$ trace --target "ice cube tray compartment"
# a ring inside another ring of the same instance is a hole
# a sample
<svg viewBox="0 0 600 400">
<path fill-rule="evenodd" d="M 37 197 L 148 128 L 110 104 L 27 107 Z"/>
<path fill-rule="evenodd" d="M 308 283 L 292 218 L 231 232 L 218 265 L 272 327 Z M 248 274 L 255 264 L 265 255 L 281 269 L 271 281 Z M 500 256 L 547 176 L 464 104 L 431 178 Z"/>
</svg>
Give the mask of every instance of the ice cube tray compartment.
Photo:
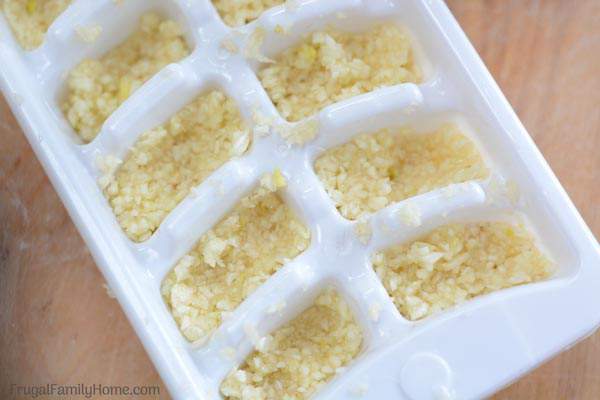
<svg viewBox="0 0 600 400">
<path fill-rule="evenodd" d="M 462 399 L 487 395 L 597 326 L 600 316 L 591 309 L 581 309 L 590 301 L 598 302 L 598 247 L 477 56 L 441 1 L 399 0 L 296 0 L 265 11 L 258 20 L 236 29 L 226 26 L 209 0 L 142 1 L 76 0 L 51 26 L 41 47 L 26 53 L 16 44 L 2 15 L 0 23 L 0 82 L 13 110 L 99 266 L 119 300 L 174 398 L 218 398 L 220 380 L 249 354 L 253 345 L 244 328 L 249 324 L 261 335 L 268 334 L 303 311 L 326 285 L 333 285 L 352 308 L 364 332 L 363 351 L 348 368 L 316 394 L 316 398 L 347 398 L 357 392 L 365 398 L 433 398 L 443 390 Z M 394 21 L 410 33 L 424 81 L 383 88 L 327 106 L 312 118 L 320 124 L 316 139 L 302 146 L 289 145 L 273 128 L 270 136 L 254 135 L 250 149 L 214 172 L 168 215 L 149 240 L 135 244 L 124 235 L 98 185 L 98 157 L 124 157 L 141 133 L 163 123 L 197 95 L 218 88 L 234 100 L 248 126 L 255 126 L 254 116 L 257 111 L 285 129 L 296 125 L 283 120 L 255 75 L 261 65 L 242 51 L 257 27 L 264 27 L 266 35 L 262 48 L 269 58 L 298 42 L 302 36 L 328 26 L 359 31 L 384 21 Z M 311 232 L 311 246 L 279 270 L 242 303 L 200 348 L 184 340 L 159 292 L 163 278 L 204 233 L 228 213 L 241 198 L 257 186 L 261 176 L 279 168 L 289 183 L 280 194 Z M 523 215 L 559 270 L 550 280 L 492 293 L 423 320 L 412 322 L 401 316 L 372 268 L 370 258 L 375 251 L 407 241 L 450 221 L 493 220 L 515 213 Z M 368 220 L 373 234 L 366 244 L 356 234 L 356 224 L 341 217 L 314 171 L 314 160 L 325 150 L 351 140 L 356 134 L 408 125 L 421 132 L 447 121 L 455 121 L 475 143 L 493 174 L 489 179 L 452 185 L 393 204 L 373 214 Z M 99 56 L 127 37 L 144 11 L 157 10 L 182 23 L 193 54 L 161 70 L 134 93 L 108 118 L 97 138 L 82 146 L 58 108 L 67 72 L 83 58 Z M 418 227 L 405 226 L 396 216 L 399 206 L 417 204 L 424 222 Z M 104 29 L 93 44 L 82 41 L 75 28 L 97 24 Z M 516 204 L 495 188 L 504 180 L 515 182 L 522 194 Z M 230 38 L 241 51 L 229 54 L 221 43 Z M 272 312 L 270 305 L 286 303 L 282 311 Z M 233 357 L 223 356 L 231 348 L 236 349 Z M 287 34 L 273 32 L 279 24 Z"/>
<path fill-rule="evenodd" d="M 109 1 L 93 1 L 79 0 L 72 3 L 63 14 L 58 17 L 47 32 L 45 42 L 37 49 L 26 54 L 30 65 L 40 80 L 42 90 L 46 93 L 53 93 L 53 97 L 45 96 L 49 106 L 54 112 L 57 118 L 62 119 L 62 112 L 59 104 L 64 96 L 66 81 L 69 72 L 84 59 L 97 59 L 123 42 L 138 26 L 139 19 L 144 13 L 155 12 L 163 17 L 172 19 L 178 22 L 190 47 L 194 48 L 199 40 L 197 31 L 193 30 L 189 16 L 196 12 L 196 8 L 185 2 L 169 1 L 142 1 L 134 0 L 120 3 Z M 79 30 L 96 27 L 101 28 L 94 40 L 85 40 Z M 78 144 L 81 140 L 75 136 L 74 139 Z"/>
</svg>

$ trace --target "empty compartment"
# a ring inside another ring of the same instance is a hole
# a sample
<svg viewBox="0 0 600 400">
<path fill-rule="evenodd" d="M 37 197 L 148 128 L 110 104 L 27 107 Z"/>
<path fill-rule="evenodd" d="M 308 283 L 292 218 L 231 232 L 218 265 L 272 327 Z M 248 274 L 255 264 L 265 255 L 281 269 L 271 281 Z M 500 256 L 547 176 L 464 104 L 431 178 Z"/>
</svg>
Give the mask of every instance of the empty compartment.
<svg viewBox="0 0 600 400">
<path fill-rule="evenodd" d="M 221 384 L 221 392 L 226 399 L 305 399 L 311 397 L 316 391 L 344 369 L 360 352 L 363 340 L 363 333 L 350 308 L 339 294 L 331 287 L 318 296 L 313 305 L 287 324 L 266 337 L 265 345 L 248 356 L 243 364 L 229 374 Z"/>
<path fill-rule="evenodd" d="M 55 19 L 69 6 L 72 0 L 4 0 L 1 6 L 8 23 L 18 43 L 26 50 L 32 50 L 38 47 L 43 43 L 46 32 Z"/>
<path fill-rule="evenodd" d="M 136 90 L 166 65 L 181 60 L 191 53 L 185 38 L 183 27 L 176 21 L 162 17 L 159 13 L 150 12 L 143 15 L 135 32 L 117 47 L 109 51 L 98 59 L 86 59 L 69 72 L 67 82 L 67 91 L 61 107 L 68 121 L 79 136 L 86 142 L 93 140 L 99 132 L 106 119 Z"/>
<path fill-rule="evenodd" d="M 409 82 L 421 82 L 422 74 L 415 62 L 410 38 L 402 29 L 392 23 L 384 23 L 360 33 L 351 33 L 332 29 L 312 33 L 302 42 L 278 55 L 273 63 L 260 70 L 258 75 L 262 84 L 282 116 L 292 122 L 307 118 L 330 104 L 383 87 Z"/>
<path fill-rule="evenodd" d="M 202 341 L 218 327 L 226 316 L 230 313 L 287 261 L 295 257 L 307 248 L 310 242 L 310 232 L 282 200 L 276 190 L 284 185 L 281 175 L 276 174 L 270 183 L 261 185 L 239 203 L 234 210 L 214 227 L 203 235 L 192 250 L 182 258 L 164 280 L 162 286 L 162 294 L 183 334 L 190 341 Z"/>
<path fill-rule="evenodd" d="M 191 190 L 232 157 L 242 155 L 250 145 L 251 133 L 246 127 L 235 102 L 226 96 L 223 92 L 217 90 L 202 94 L 178 112 L 165 123 L 142 134 L 114 174 L 109 173 L 100 179 L 101 186 L 121 226 L 129 238 L 137 242 L 147 240 L 159 226 L 165 217 L 189 194 Z M 114 168 L 109 165 L 104 167 L 107 172 Z"/>
<path fill-rule="evenodd" d="M 486 222 L 456 223 L 442 226 L 407 244 L 398 245 L 377 253 L 373 257 L 373 266 L 397 308 L 403 316 L 410 320 L 418 320 L 478 296 L 509 287 L 539 281 L 550 277 L 554 270 L 553 264 L 538 248 L 534 237 L 522 222 L 494 221 Z"/>
<path fill-rule="evenodd" d="M 316 160 L 315 170 L 340 213 L 346 218 L 353 220 L 366 213 L 376 212 L 390 204 L 450 184 L 485 178 L 489 172 L 475 144 L 454 125 L 446 124 L 431 132 L 416 132 L 407 127 L 393 131 L 385 129 L 373 134 L 364 134 L 343 145 L 327 150 Z"/>
<path fill-rule="evenodd" d="M 213 4 L 226 24 L 233 27 L 238 27 L 250 23 L 259 17 L 264 11 L 268 9 L 284 3 L 286 0 L 212 0 Z"/>
</svg>

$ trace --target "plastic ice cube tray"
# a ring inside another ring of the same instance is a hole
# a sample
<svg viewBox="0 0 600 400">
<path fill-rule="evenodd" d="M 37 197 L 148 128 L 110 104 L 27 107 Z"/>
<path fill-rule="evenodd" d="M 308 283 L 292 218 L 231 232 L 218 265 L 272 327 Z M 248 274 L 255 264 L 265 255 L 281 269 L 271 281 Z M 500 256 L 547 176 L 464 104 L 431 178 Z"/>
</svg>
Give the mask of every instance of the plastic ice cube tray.
<svg viewBox="0 0 600 400">
<path fill-rule="evenodd" d="M 266 11 L 257 21 L 235 30 L 225 26 L 209 0 L 76 0 L 51 26 L 42 47 L 27 53 L 16 44 L 4 18 L 0 16 L 0 83 L 4 93 L 36 153 L 107 280 L 173 396 L 181 399 L 218 398 L 220 381 L 253 349 L 243 325 L 252 324 L 262 336 L 297 315 L 325 285 L 334 284 L 352 307 L 366 334 L 361 356 L 318 393 L 315 398 L 347 398 L 354 394 L 366 398 L 479 398 L 492 393 L 592 331 L 600 322 L 600 250 L 595 240 L 443 2 L 434 0 L 298 0 Z M 388 87 L 329 106 L 318 113 L 319 130 L 316 139 L 303 146 L 291 146 L 275 132 L 265 137 L 255 136 L 250 152 L 225 164 L 194 190 L 167 218 L 148 241 L 136 245 L 124 235 L 98 185 L 97 157 L 111 155 L 122 158 L 141 132 L 160 124 L 204 90 L 219 87 L 235 100 L 250 126 L 255 109 L 285 125 L 255 75 L 259 63 L 240 54 L 231 54 L 220 45 L 224 38 L 232 38 L 241 48 L 258 25 L 267 31 L 262 51 L 269 57 L 296 43 L 305 34 L 330 25 L 346 30 L 360 30 L 380 21 L 395 21 L 411 33 L 425 82 Z M 313 233 L 309 249 L 281 269 L 236 309 L 205 346 L 196 349 L 183 338 L 160 295 L 161 280 L 183 254 L 244 195 L 256 185 L 261 175 L 279 167 L 289 182 L 283 196 Z M 373 251 L 401 243 L 449 221 L 502 219 L 515 213 L 523 215 L 559 269 L 548 281 L 495 292 L 418 322 L 410 322 L 400 315 L 369 264 Z M 388 207 L 369 217 L 373 235 L 366 245 L 355 235 L 354 224 L 340 216 L 313 171 L 312 163 L 323 150 L 350 140 L 355 134 L 405 124 L 424 130 L 448 120 L 457 122 L 475 140 L 493 170 L 492 179 L 470 182 L 427 193 Z M 94 141 L 81 145 L 57 105 L 64 90 L 66 73 L 84 58 L 98 56 L 129 36 L 141 14 L 156 9 L 180 21 L 194 50 L 190 56 L 161 70 L 112 114 Z M 424 222 L 418 227 L 404 226 L 394 213 L 406 202 L 418 205 Z M 92 43 L 84 42 L 76 33 L 79 26 L 102 26 L 102 34 Z M 505 182 L 515 182 L 521 193 L 516 203 L 497 189 Z M 268 313 L 269 306 L 284 301 L 288 305 L 281 313 Z M 221 355 L 227 346 L 238 350 L 233 360 Z M 278 24 L 290 30 L 286 36 L 273 32 Z M 372 307 L 380 308 L 379 318 L 373 318 Z M 9 151 L 11 145 L 3 142 L 1 151 Z"/>
</svg>

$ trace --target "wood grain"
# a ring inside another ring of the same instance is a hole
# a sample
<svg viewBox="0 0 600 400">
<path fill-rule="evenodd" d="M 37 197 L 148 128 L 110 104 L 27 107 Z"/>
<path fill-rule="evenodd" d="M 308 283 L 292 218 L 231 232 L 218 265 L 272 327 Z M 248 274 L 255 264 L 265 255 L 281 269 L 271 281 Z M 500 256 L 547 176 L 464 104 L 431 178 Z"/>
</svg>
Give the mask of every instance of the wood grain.
<svg viewBox="0 0 600 400">
<path fill-rule="evenodd" d="M 0 398 L 9 398 L 10 384 L 77 383 L 81 382 L 111 385 L 161 385 L 161 398 L 168 398 L 167 392 L 115 300 L 106 295 L 101 276 L 5 103 L 0 99 L 0 330 Z M 600 2 L 596 0 L 488 0 L 451 0 L 449 5 L 596 236 L 600 234 L 600 40 Z M 597 333 L 496 395 L 494 399 L 600 399 L 600 333 Z"/>
<path fill-rule="evenodd" d="M 499 0 L 495 1 L 455 0 L 447 3 L 463 27 L 561 182 L 596 236 L 600 233 L 600 0 L 549 0 L 545 1 Z M 521 380 L 496 395 L 494 399 L 600 399 L 600 332 L 552 360 Z"/>
</svg>

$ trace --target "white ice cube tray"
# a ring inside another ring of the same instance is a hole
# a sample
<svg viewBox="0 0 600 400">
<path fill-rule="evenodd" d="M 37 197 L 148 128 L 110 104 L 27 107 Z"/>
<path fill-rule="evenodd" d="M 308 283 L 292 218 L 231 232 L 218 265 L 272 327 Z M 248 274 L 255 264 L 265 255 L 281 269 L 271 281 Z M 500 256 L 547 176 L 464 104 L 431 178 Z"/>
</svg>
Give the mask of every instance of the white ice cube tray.
<svg viewBox="0 0 600 400">
<path fill-rule="evenodd" d="M 52 25 L 41 48 L 27 53 L 16 44 L 4 18 L 0 16 L 0 83 L 4 93 L 36 153 L 173 397 L 181 399 L 219 399 L 219 385 L 226 374 L 247 356 L 253 347 L 245 329 L 250 326 L 263 336 L 300 313 L 326 285 L 334 285 L 353 308 L 365 334 L 362 353 L 347 369 L 317 393 L 316 398 L 344 399 L 354 396 L 371 399 L 479 398 L 492 393 L 592 331 L 600 322 L 600 250 L 595 240 L 443 2 L 434 0 L 319 0 L 297 1 L 268 10 L 257 21 L 235 30 L 225 26 L 208 0 L 76 0 Z M 225 37 L 234 40 L 241 49 L 256 27 L 261 26 L 268 32 L 262 50 L 269 57 L 294 44 L 308 33 L 330 25 L 345 30 L 362 30 L 377 22 L 392 20 L 406 29 L 411 35 L 424 76 L 423 84 L 404 84 L 382 89 L 329 106 L 316 115 L 320 128 L 315 140 L 303 146 L 291 146 L 275 132 L 265 137 L 255 136 L 250 152 L 230 161 L 204 181 L 167 217 L 151 239 L 138 245 L 126 238 L 96 182 L 101 174 L 95 161 L 101 156 L 123 157 L 141 133 L 163 122 L 200 93 L 218 87 L 235 100 L 250 127 L 255 109 L 285 125 L 256 76 L 259 64 L 241 54 L 231 54 L 220 45 Z M 289 182 L 283 197 L 312 232 L 310 248 L 283 267 L 236 309 L 204 346 L 193 347 L 181 335 L 160 294 L 161 281 L 174 264 L 267 173 L 279 167 Z M 399 314 L 369 263 L 374 251 L 404 242 L 450 221 L 505 219 L 516 214 L 523 216 L 559 269 L 550 280 L 492 293 L 418 322 L 408 321 Z M 493 173 L 491 179 L 454 185 L 392 205 L 369 217 L 373 235 L 366 245 L 356 236 L 353 223 L 341 217 L 312 169 L 315 158 L 326 149 L 348 141 L 357 134 L 407 124 L 423 131 L 447 121 L 457 121 L 478 145 Z M 86 57 L 98 57 L 128 36 L 136 26 L 139 17 L 147 10 L 158 10 L 181 22 L 195 51 L 181 62 L 167 66 L 137 91 L 108 118 L 96 140 L 82 145 L 60 112 L 59 99 L 64 94 L 66 73 Z M 421 209 L 423 224 L 414 228 L 401 223 L 395 212 L 408 202 Z M 76 33 L 79 27 L 102 26 L 102 34 L 92 43 L 86 43 Z M 520 198 L 515 203 L 497 187 L 509 180 L 519 187 Z M 274 314 L 269 306 L 283 302 L 288 306 Z M 222 356 L 228 347 L 238 350 L 234 359 Z M 278 24 L 289 30 L 287 35 L 272 32 Z M 1 151 L 10 151 L 10 143 L 4 142 Z"/>
</svg>

